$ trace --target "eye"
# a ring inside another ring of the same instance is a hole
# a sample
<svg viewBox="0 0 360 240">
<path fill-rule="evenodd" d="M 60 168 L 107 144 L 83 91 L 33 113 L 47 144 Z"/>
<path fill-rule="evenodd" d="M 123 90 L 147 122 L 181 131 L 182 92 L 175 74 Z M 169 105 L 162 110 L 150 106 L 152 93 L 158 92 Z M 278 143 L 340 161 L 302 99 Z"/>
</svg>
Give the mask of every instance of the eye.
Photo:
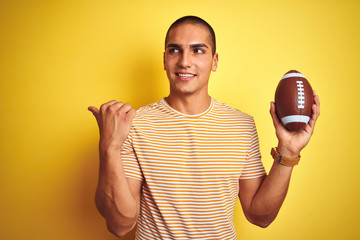
<svg viewBox="0 0 360 240">
<path fill-rule="evenodd" d="M 175 48 L 171 48 L 170 50 L 169 48 L 169 53 L 179 53 L 180 52 L 179 49 Z"/>
<path fill-rule="evenodd" d="M 194 51 L 194 53 L 200 54 L 205 52 L 203 49 L 199 48 L 195 48 Z"/>
</svg>

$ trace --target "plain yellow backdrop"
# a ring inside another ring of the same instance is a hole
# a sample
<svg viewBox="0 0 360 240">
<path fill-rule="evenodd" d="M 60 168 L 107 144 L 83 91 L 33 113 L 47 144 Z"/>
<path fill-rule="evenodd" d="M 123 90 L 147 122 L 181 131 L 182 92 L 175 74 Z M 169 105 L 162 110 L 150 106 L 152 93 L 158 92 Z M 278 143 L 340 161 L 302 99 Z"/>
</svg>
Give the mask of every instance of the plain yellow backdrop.
<svg viewBox="0 0 360 240">
<path fill-rule="evenodd" d="M 303 150 L 301 163 L 294 170 L 288 195 L 275 222 L 265 230 L 247 223 L 238 204 L 235 219 L 239 239 L 294 239 L 359 239 L 360 192 L 359 181 L 359 96 L 360 30 L 360 1 L 318 1 L 314 0 L 292 1 L 268 1 L 264 0 L 244 1 L 165 1 L 117 1 L 113 0 L 95 1 L 19 1 L 1 0 L 0 5 L 0 137 L 0 239 L 57 240 L 88 240 L 117 239 L 107 231 L 104 221 L 95 208 L 94 196 L 97 180 L 98 156 L 97 150 L 98 132 L 95 120 L 87 109 L 89 105 L 99 106 L 104 102 L 114 99 L 129 102 L 136 108 L 155 101 L 167 95 L 168 85 L 162 62 L 165 33 L 170 24 L 179 17 L 190 14 L 202 17 L 212 25 L 216 32 L 220 65 L 210 80 L 210 93 L 215 98 L 254 116 L 257 125 L 264 164 L 268 172 L 271 166 L 270 148 L 277 145 L 277 141 L 268 111 L 278 82 L 285 72 L 294 68 L 306 76 L 320 97 L 321 113 L 311 143 Z M 124 240 L 134 237 L 132 232 Z"/>
</svg>

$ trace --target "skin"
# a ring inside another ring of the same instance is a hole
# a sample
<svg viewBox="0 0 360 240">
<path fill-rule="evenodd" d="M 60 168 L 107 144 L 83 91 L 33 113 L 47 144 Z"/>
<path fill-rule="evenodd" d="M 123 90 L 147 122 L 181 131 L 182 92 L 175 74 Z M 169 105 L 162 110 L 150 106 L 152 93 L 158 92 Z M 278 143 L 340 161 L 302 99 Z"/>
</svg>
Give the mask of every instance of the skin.
<svg viewBox="0 0 360 240">
<path fill-rule="evenodd" d="M 210 106 L 211 99 L 208 93 L 208 85 L 211 72 L 216 72 L 218 61 L 218 55 L 216 52 L 213 56 L 210 40 L 209 33 L 206 28 L 199 25 L 187 24 L 183 24 L 172 29 L 169 33 L 164 54 L 164 65 L 170 85 L 170 93 L 166 100 L 172 107 L 181 112 L 191 115 L 202 113 Z"/>
<path fill-rule="evenodd" d="M 110 232 L 119 237 L 123 236 L 135 226 L 140 207 L 141 185 L 141 181 L 136 180 L 126 177 L 123 168 L 121 160 L 121 147 L 129 132 L 132 121 L 137 112 L 132 108 L 130 104 L 125 104 L 114 100 L 103 104 L 98 110 L 96 107 L 91 106 L 87 109 L 92 112 L 96 119 L 100 132 L 99 151 L 100 159 L 98 184 L 95 197 L 97 209 L 106 220 L 107 226 Z"/>
<path fill-rule="evenodd" d="M 92 106 L 88 108 L 94 115 L 97 121 L 100 132 L 99 150 L 100 156 L 99 179 L 96 194 L 96 204 L 99 211 L 106 220 L 109 231 L 119 237 L 123 236 L 134 227 L 139 213 L 142 181 L 126 178 L 121 161 L 120 149 L 129 132 L 132 121 L 135 116 L 135 111 L 130 105 L 115 101 L 111 101 L 104 104 L 98 109 Z M 170 93 L 166 100 L 174 109 L 186 114 L 198 114 L 203 112 L 209 107 L 211 99 L 208 93 L 208 83 L 211 72 L 216 71 L 218 63 L 218 53 L 212 54 L 208 31 L 200 25 L 183 24 L 174 28 L 170 31 L 164 54 L 164 67 L 170 83 Z M 265 228 L 275 219 L 284 200 L 287 192 L 293 167 L 284 166 L 274 161 L 272 168 L 267 176 L 260 178 L 245 180 L 239 180 L 239 191 L 238 195 L 246 218 L 252 223 Z M 275 112 L 275 102 L 270 102 L 270 114 L 272 118 L 278 140 L 278 150 L 282 155 L 290 158 L 299 156 L 300 152 L 308 143 L 313 133 L 316 121 L 320 113 L 319 97 L 314 93 L 314 104 L 312 108 L 312 117 L 304 130 L 297 132 L 290 132 L 282 125 Z"/>
</svg>

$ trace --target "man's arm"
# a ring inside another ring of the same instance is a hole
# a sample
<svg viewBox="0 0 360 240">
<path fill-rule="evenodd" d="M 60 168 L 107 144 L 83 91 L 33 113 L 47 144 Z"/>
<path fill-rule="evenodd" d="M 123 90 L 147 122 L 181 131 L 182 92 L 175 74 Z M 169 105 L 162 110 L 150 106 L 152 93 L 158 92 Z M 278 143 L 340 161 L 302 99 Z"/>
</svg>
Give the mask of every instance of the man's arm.
<svg viewBox="0 0 360 240">
<path fill-rule="evenodd" d="M 122 164 L 120 154 L 115 152 L 113 153 L 100 153 L 101 157 L 99 171 L 99 179 L 95 197 L 96 206 L 99 211 L 106 220 L 107 226 L 110 232 L 119 237 L 123 236 L 131 230 L 136 224 L 139 212 L 141 188 L 142 182 L 139 180 L 124 177 L 125 175 Z"/>
<path fill-rule="evenodd" d="M 274 161 L 273 165 L 268 176 L 259 178 L 243 180 L 239 180 L 239 197 L 245 216 L 250 222 L 261 227 L 267 227 L 276 217 L 284 200 L 288 190 L 292 167 L 284 166 Z"/>
<path fill-rule="evenodd" d="M 99 110 L 95 107 L 89 107 L 89 111 L 93 113 L 97 121 L 100 131 L 99 152 L 100 156 L 99 179 L 95 199 L 96 205 L 99 211 L 106 220 L 109 231 L 119 237 L 124 235 L 130 231 L 136 224 L 137 219 L 140 207 L 141 181 L 125 177 L 124 171 L 121 159 L 121 147 L 129 132 L 133 118 L 135 117 L 135 110 L 128 104 L 124 104 L 120 102 L 112 101 L 103 104 Z"/>
<path fill-rule="evenodd" d="M 284 200 L 288 190 L 291 175 L 293 167 L 284 166 L 276 161 L 275 160 L 268 175 L 265 177 L 247 180 L 239 180 L 239 198 L 246 218 L 252 223 L 261 227 L 267 227 L 276 217 Z M 284 156 L 290 158 L 294 158 L 299 156 L 301 151 L 308 143 L 313 133 L 316 121 L 320 113 L 320 105 L 319 98 L 314 92 L 314 99 L 315 103 L 312 107 L 312 116 L 308 124 L 302 131 L 296 132 L 290 132 L 282 125 L 275 112 L 275 105 L 272 101 L 270 112 L 276 132 L 277 137 L 279 141 L 278 146 L 278 151 Z"/>
</svg>

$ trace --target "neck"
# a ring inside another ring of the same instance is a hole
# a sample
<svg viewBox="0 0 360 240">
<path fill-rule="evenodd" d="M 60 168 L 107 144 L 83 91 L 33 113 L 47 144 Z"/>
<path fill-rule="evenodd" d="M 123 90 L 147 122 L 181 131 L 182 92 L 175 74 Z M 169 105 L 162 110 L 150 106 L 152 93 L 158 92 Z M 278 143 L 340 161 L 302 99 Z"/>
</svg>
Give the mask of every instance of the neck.
<svg viewBox="0 0 360 240">
<path fill-rule="evenodd" d="M 209 107 L 211 103 L 211 98 L 206 92 L 206 95 L 195 95 L 181 96 L 181 97 L 170 94 L 169 96 L 165 98 L 167 102 L 171 107 L 180 112 L 189 115 L 195 115 L 200 114 L 206 111 Z"/>
</svg>

